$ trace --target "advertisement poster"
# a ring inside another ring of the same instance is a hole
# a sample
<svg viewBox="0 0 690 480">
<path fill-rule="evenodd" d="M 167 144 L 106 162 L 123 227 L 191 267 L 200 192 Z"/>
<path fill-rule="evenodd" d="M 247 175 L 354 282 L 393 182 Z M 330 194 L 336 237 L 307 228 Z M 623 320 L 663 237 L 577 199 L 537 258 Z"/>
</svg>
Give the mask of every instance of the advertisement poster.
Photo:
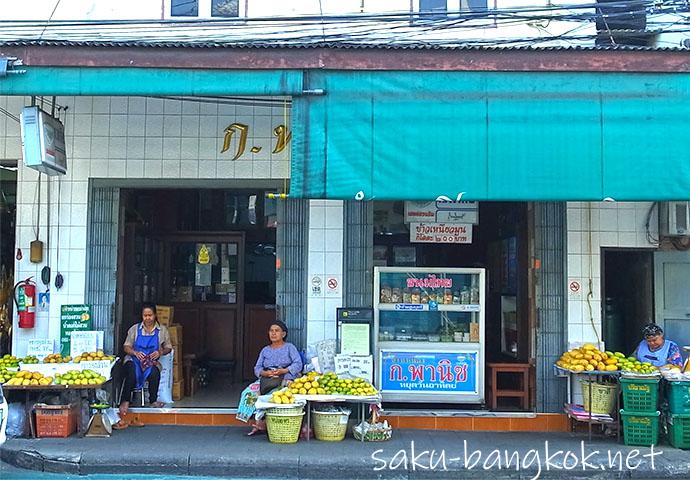
<svg viewBox="0 0 690 480">
<path fill-rule="evenodd" d="M 92 330 L 92 321 L 90 305 L 80 305 L 61 305 L 60 324 L 61 328 L 60 339 L 60 353 L 64 356 L 70 356 L 71 332 L 76 331 L 83 331 Z"/>
<path fill-rule="evenodd" d="M 412 352 L 380 351 L 381 379 L 380 389 L 385 392 L 418 392 L 477 393 L 478 363 L 478 352 Z"/>
<path fill-rule="evenodd" d="M 435 243 L 458 244 L 472 244 L 472 238 L 473 226 L 469 224 L 420 223 L 410 223 L 410 243 Z"/>
<path fill-rule="evenodd" d="M 468 201 L 453 202 L 439 201 L 405 201 L 404 219 L 405 223 L 432 222 L 454 223 L 465 224 L 479 224 L 479 213 L 478 202 Z"/>
</svg>

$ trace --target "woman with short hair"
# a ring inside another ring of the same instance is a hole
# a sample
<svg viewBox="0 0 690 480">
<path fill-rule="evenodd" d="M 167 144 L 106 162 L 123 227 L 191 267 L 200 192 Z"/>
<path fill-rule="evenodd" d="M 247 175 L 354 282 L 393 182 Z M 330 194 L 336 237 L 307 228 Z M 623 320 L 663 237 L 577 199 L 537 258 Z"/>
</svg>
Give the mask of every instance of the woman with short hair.
<svg viewBox="0 0 690 480">
<path fill-rule="evenodd" d="M 671 340 L 665 339 L 663 329 L 656 324 L 648 324 L 643 329 L 643 339 L 635 350 L 634 355 L 640 362 L 647 362 L 657 367 L 659 367 L 670 364 L 678 367 L 682 366 L 682 359 L 679 346 Z"/>
</svg>

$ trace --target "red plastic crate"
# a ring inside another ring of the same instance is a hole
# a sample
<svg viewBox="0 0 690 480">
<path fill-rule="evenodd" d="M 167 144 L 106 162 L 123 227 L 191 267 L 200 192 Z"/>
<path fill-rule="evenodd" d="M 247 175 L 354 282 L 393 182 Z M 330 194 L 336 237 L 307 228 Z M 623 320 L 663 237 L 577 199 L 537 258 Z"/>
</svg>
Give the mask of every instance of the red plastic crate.
<svg viewBox="0 0 690 480">
<path fill-rule="evenodd" d="M 34 408 L 36 423 L 36 437 L 68 437 L 77 431 L 77 405 L 53 405 L 37 404 Z"/>
</svg>

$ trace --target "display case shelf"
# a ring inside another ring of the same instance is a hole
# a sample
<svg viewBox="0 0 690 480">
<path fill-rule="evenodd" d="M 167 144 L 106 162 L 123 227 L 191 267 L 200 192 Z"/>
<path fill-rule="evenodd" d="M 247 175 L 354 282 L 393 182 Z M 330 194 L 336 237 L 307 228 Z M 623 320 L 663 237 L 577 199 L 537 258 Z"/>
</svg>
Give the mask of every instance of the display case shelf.
<svg viewBox="0 0 690 480">
<path fill-rule="evenodd" d="M 437 304 L 437 306 L 433 308 L 428 304 L 412 304 L 398 303 L 396 304 L 379 304 L 378 307 L 380 311 L 396 311 L 401 312 L 412 311 L 419 312 L 417 311 L 433 312 L 437 311 L 442 312 L 481 312 L 481 305 L 477 304 Z"/>
</svg>

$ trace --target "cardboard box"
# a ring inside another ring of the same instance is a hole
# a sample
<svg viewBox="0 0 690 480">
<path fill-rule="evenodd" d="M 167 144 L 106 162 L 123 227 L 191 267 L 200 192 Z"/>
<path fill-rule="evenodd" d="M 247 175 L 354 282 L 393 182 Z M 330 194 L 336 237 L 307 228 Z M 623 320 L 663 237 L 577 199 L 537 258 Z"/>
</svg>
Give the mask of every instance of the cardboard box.
<svg viewBox="0 0 690 480">
<path fill-rule="evenodd" d="M 170 306 L 160 305 L 156 305 L 156 314 L 158 322 L 162 325 L 168 326 L 172 324 L 174 320 L 174 307 Z"/>
<path fill-rule="evenodd" d="M 175 382 L 173 384 L 172 394 L 172 397 L 174 401 L 180 400 L 183 397 L 184 393 L 184 382 L 185 381 L 182 380 Z"/>
<path fill-rule="evenodd" d="M 181 325 L 169 325 L 168 329 L 173 347 L 176 347 L 182 344 L 183 330 Z M 176 357 L 181 357 L 181 355 L 176 355 Z"/>
<path fill-rule="evenodd" d="M 175 382 L 179 381 L 184 380 L 184 378 L 183 367 L 181 363 L 174 363 L 173 366 L 173 381 Z"/>
</svg>

